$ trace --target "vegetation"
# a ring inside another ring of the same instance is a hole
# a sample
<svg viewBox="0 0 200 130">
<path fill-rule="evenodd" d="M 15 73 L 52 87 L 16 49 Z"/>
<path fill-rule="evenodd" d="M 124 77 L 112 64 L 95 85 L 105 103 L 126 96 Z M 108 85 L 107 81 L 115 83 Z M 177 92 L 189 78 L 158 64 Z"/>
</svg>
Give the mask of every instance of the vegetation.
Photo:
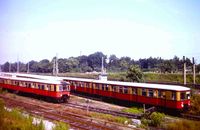
<svg viewBox="0 0 200 130">
<path fill-rule="evenodd" d="M 30 130 L 28 129 L 33 130 L 44 130 L 44 126 L 42 122 L 42 121 L 38 124 L 34 125 L 33 123 L 32 125 L 33 119 L 29 116 L 23 116 L 20 112 L 19 110 L 15 109 L 14 109 L 11 111 L 6 111 L 4 108 L 4 104 L 3 100 L 0 99 L 0 129 L 3 130 Z"/>
<path fill-rule="evenodd" d="M 151 119 L 150 125 L 155 126 L 160 126 L 160 125 L 163 120 L 165 115 L 162 113 L 157 112 L 153 112 L 150 116 L 150 121 Z"/>
<path fill-rule="evenodd" d="M 168 124 L 165 129 L 168 130 L 199 130 L 200 128 L 200 121 L 196 121 L 184 120 L 179 120 L 179 121 Z"/>
<path fill-rule="evenodd" d="M 138 66 L 133 65 L 129 67 L 127 73 L 126 78 L 133 82 L 143 82 L 144 80 L 144 78 L 142 77 L 144 77 L 142 72 Z"/>
<path fill-rule="evenodd" d="M 119 117 L 107 114 L 96 113 L 92 113 L 91 115 L 92 117 L 106 120 L 119 123 L 124 124 L 125 122 L 129 123 L 132 121 L 130 119 L 123 117 Z"/>
<path fill-rule="evenodd" d="M 189 113 L 195 115 L 199 115 L 200 117 L 200 95 L 198 94 L 194 94 L 191 98 L 191 106 L 189 112 Z"/>
<path fill-rule="evenodd" d="M 58 63 L 59 71 L 60 73 L 73 72 L 89 72 L 98 71 L 98 73 L 101 69 L 102 56 L 104 59 L 104 65 L 108 71 L 109 72 L 126 72 L 128 68 L 132 65 L 138 65 L 143 72 L 152 72 L 171 73 L 182 72 L 183 66 L 183 60 L 179 58 L 175 55 L 173 59 L 168 59 L 168 60 L 160 58 L 160 57 L 156 58 L 152 58 L 152 57 L 136 60 L 132 59 L 129 57 L 123 57 L 119 58 L 114 55 L 112 55 L 108 57 L 101 52 L 95 52 L 95 53 L 88 55 L 89 56 L 84 55 L 76 57 L 62 58 L 58 59 Z M 44 59 L 38 62 L 33 60 L 29 62 L 29 67 L 30 72 L 41 73 L 52 73 L 53 65 L 55 58 L 54 56 L 50 62 L 48 59 Z M 17 68 L 17 63 L 12 63 L 6 62 L 5 64 L 1 65 L 1 67 L 2 71 L 9 72 L 9 70 L 12 72 L 16 72 Z M 20 72 L 26 72 L 27 70 L 28 63 L 26 64 L 21 62 L 19 63 L 20 67 Z M 185 62 L 191 71 L 191 66 L 192 64 L 190 59 L 186 58 Z M 200 64 L 198 64 L 197 67 L 197 72 L 200 72 Z"/>
<path fill-rule="evenodd" d="M 164 119 L 165 115 L 162 113 L 157 112 L 153 112 L 147 119 L 147 117 L 142 119 L 141 122 L 142 120 L 142 127 L 144 128 L 149 126 L 153 126 L 156 127 L 160 126 Z"/>
<path fill-rule="evenodd" d="M 68 130 L 69 129 L 69 125 L 63 122 L 55 122 L 56 126 L 55 124 L 55 128 L 54 126 L 52 130 Z"/>
<path fill-rule="evenodd" d="M 121 110 L 124 112 L 136 114 L 140 114 L 143 113 L 143 109 L 141 108 L 131 107 L 133 108 L 128 108 Z"/>
</svg>

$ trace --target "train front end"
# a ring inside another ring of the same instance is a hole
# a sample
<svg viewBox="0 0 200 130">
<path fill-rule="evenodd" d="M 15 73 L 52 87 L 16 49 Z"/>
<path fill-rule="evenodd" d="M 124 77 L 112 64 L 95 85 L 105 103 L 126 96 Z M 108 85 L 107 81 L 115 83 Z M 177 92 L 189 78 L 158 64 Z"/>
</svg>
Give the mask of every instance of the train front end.
<svg viewBox="0 0 200 130">
<path fill-rule="evenodd" d="M 70 84 L 69 83 L 65 81 L 61 81 L 61 83 L 59 85 L 59 93 L 58 91 L 59 99 L 60 99 L 59 102 L 67 102 L 70 97 Z"/>
</svg>

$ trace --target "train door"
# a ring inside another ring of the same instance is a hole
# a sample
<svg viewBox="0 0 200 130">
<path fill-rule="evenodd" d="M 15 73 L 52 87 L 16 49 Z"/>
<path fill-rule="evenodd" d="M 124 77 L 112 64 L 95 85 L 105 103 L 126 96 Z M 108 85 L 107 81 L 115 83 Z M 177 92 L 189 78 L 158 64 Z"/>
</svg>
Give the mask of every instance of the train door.
<svg viewBox="0 0 200 130">
<path fill-rule="evenodd" d="M 91 88 L 92 86 L 91 90 L 92 88 L 92 94 L 96 94 L 95 85 L 95 83 L 91 83 Z"/>
<path fill-rule="evenodd" d="M 161 91 L 160 100 L 161 98 L 161 104 L 159 104 L 163 107 L 166 107 L 166 95 L 164 91 Z"/>
</svg>

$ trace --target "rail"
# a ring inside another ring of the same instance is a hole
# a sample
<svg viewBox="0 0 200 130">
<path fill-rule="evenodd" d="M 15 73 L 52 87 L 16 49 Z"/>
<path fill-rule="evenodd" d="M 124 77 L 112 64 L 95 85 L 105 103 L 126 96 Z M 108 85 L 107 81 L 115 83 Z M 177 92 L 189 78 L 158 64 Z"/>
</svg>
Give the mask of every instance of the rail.
<svg viewBox="0 0 200 130">
<path fill-rule="evenodd" d="M 0 95 L 0 98 L 4 99 L 7 105 L 11 107 L 19 107 L 23 109 L 29 113 L 33 115 L 36 115 L 41 116 L 47 119 L 59 121 L 62 121 L 69 124 L 72 129 L 85 130 L 89 130 L 93 129 L 96 130 L 100 130 L 104 129 L 107 130 L 111 130 L 115 129 L 117 130 L 124 129 L 124 128 L 126 126 L 121 126 L 115 123 L 109 122 L 91 118 L 83 115 L 77 114 L 75 114 L 71 112 L 53 108 L 47 107 L 38 103 L 33 103 L 21 101 L 14 99 L 10 98 Z M 125 129 L 129 129 L 131 128 L 127 127 Z"/>
<path fill-rule="evenodd" d="M 187 114 L 181 114 L 182 117 L 185 118 L 189 119 L 194 120 L 200 121 L 200 116 Z"/>
<path fill-rule="evenodd" d="M 90 106 L 77 104 L 71 103 L 66 103 L 68 104 L 64 104 L 64 105 L 69 107 L 82 109 L 90 111 L 97 112 L 101 113 L 108 114 L 116 116 L 126 117 L 127 118 L 132 118 L 139 119 L 144 115 L 142 114 L 135 114 L 129 113 L 118 111 L 111 110 L 99 108 Z"/>
</svg>

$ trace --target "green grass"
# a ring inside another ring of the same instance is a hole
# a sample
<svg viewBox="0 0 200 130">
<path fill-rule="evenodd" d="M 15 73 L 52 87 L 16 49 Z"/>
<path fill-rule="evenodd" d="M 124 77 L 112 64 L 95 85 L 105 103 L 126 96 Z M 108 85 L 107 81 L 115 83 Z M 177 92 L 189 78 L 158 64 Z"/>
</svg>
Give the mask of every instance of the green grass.
<svg viewBox="0 0 200 130">
<path fill-rule="evenodd" d="M 142 114 L 143 113 L 143 109 L 141 108 L 131 107 L 133 108 L 128 108 L 121 110 L 124 112 L 136 114 Z"/>
<path fill-rule="evenodd" d="M 124 117 L 120 117 L 107 114 L 95 113 L 93 113 L 89 116 L 96 118 L 103 119 L 109 121 L 118 123 L 123 124 L 126 122 L 130 123 L 132 121 L 129 119 Z"/>
<path fill-rule="evenodd" d="M 23 116 L 19 110 L 15 109 L 13 109 L 13 110 L 9 112 L 5 110 L 1 109 L 0 112 L 1 110 L 0 123 L 0 129 L 3 130 L 44 130 L 44 123 L 43 125 L 42 121 L 38 124 L 35 125 L 33 124 L 32 123 L 33 120 L 32 117 L 28 116 L 28 117 Z"/>
</svg>

